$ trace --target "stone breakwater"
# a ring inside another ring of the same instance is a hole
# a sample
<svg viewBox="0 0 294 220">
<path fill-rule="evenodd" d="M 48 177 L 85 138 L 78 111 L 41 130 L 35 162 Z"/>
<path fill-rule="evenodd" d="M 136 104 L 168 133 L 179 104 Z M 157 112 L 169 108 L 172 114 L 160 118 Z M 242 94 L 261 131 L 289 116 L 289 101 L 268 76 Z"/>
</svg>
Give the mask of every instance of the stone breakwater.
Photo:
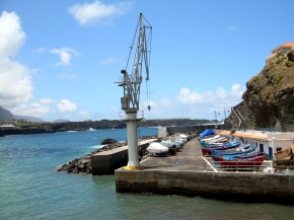
<svg viewBox="0 0 294 220">
<path fill-rule="evenodd" d="M 85 156 L 78 158 L 76 158 L 62 165 L 57 168 L 57 171 L 65 171 L 68 173 L 79 173 L 92 174 L 91 157 L 95 154 L 99 153 L 100 152 L 107 151 L 120 147 L 127 145 L 127 143 L 125 142 L 113 142 L 116 140 L 110 139 L 106 139 L 100 144 L 106 143 L 110 143 L 108 144 L 107 144 L 101 148 L 93 151 Z M 139 153 L 140 160 L 148 157 L 148 152 L 145 150 L 141 150 Z M 154 136 L 145 136 L 141 138 L 140 137 L 139 141 L 155 138 Z"/>
<path fill-rule="evenodd" d="M 93 151 L 85 156 L 78 158 L 72 160 L 67 163 L 60 166 L 57 169 L 58 173 L 60 171 L 65 171 L 69 173 L 83 173 L 90 174 L 92 173 L 91 160 L 91 156 L 99 152 L 107 151 L 116 148 L 121 147 L 126 145 L 126 142 L 118 142 L 114 143 L 106 145 L 99 149 Z"/>
</svg>

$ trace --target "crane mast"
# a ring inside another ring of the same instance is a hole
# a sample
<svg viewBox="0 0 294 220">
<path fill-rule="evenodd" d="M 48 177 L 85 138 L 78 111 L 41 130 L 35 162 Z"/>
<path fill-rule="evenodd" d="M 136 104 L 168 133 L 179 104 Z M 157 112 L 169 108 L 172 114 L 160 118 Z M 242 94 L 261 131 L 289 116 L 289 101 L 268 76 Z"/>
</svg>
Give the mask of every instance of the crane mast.
<svg viewBox="0 0 294 220">
<path fill-rule="evenodd" d="M 128 139 L 128 151 L 129 161 L 126 169 L 132 170 L 133 169 L 139 169 L 140 167 L 138 156 L 137 124 L 140 119 L 137 118 L 137 113 L 139 109 L 140 93 L 140 89 L 143 77 L 142 77 L 144 70 L 146 75 L 145 79 L 147 84 L 149 80 L 149 76 L 150 56 L 151 48 L 152 28 L 148 21 L 144 17 L 141 12 L 135 34 L 130 51 L 125 69 L 121 70 L 121 74 L 123 75 L 123 80 L 119 84 L 123 89 L 123 95 L 121 98 L 121 105 L 122 109 L 126 112 L 127 118 L 126 116 Z M 129 67 L 129 64 L 132 59 L 133 63 L 131 67 Z M 128 69 L 130 69 L 131 73 L 129 75 Z M 148 104 L 148 108 L 150 111 L 150 107 Z"/>
<path fill-rule="evenodd" d="M 121 97 L 121 102 L 122 108 L 126 113 L 131 112 L 136 112 L 139 110 L 140 88 L 142 81 L 142 77 L 143 67 L 145 67 L 146 81 L 149 81 L 149 72 L 151 45 L 152 28 L 141 12 L 139 19 L 138 25 L 136 31 L 133 42 L 133 44 L 130 48 L 130 51 L 126 67 L 125 69 L 120 72 L 123 74 L 123 80 L 120 84 L 123 88 L 123 97 Z M 133 57 L 133 64 L 131 68 L 131 75 L 128 74 L 128 64 Z M 135 40 L 137 36 L 137 41 L 136 45 L 135 44 Z M 136 46 L 135 50 L 133 46 Z"/>
</svg>

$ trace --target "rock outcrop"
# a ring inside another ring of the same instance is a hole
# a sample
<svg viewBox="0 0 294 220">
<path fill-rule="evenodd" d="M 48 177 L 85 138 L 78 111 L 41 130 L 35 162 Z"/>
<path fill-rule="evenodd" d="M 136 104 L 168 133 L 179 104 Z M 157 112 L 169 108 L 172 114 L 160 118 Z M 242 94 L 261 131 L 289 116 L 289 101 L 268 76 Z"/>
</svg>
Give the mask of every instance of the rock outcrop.
<svg viewBox="0 0 294 220">
<path fill-rule="evenodd" d="M 95 150 L 85 156 L 68 161 L 68 163 L 62 165 L 57 168 L 57 171 L 65 171 L 69 173 L 84 173 L 88 174 L 92 173 L 91 160 L 91 156 L 94 154 L 99 153 L 97 152 L 107 151 L 115 148 L 124 146 L 127 143 L 123 142 L 114 142 L 116 143 L 109 144 L 100 149 Z"/>
<path fill-rule="evenodd" d="M 294 43 L 288 43 L 280 46 L 274 50 L 271 56 L 267 61 L 262 71 L 247 82 L 247 89 L 243 95 L 243 102 L 233 108 L 238 109 L 242 116 L 243 114 L 243 127 L 256 128 L 278 128 L 284 131 L 289 127 L 294 124 Z"/>
</svg>

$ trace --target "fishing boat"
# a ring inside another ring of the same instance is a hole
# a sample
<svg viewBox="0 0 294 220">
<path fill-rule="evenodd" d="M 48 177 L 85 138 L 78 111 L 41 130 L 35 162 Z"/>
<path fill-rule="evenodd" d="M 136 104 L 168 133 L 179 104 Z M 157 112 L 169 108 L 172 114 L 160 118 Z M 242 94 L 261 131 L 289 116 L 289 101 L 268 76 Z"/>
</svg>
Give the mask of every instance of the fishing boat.
<svg viewBox="0 0 294 220">
<path fill-rule="evenodd" d="M 200 141 L 206 142 L 212 140 L 222 137 L 219 135 L 214 135 L 214 136 L 200 139 Z"/>
<path fill-rule="evenodd" d="M 246 153 L 234 155 L 212 155 L 212 159 L 216 161 L 224 159 L 225 160 L 232 160 L 245 159 L 254 157 L 259 156 L 264 156 L 264 153 L 256 152 L 252 152 L 250 153 Z"/>
<path fill-rule="evenodd" d="M 225 150 L 229 149 L 236 148 L 241 144 L 238 142 L 228 142 L 224 143 L 217 143 L 211 144 L 201 148 L 203 156 L 204 155 L 211 155 L 214 149 L 215 150 Z"/>
<path fill-rule="evenodd" d="M 212 129 L 205 129 L 204 131 L 200 133 L 200 138 L 202 138 L 216 134 L 214 133 L 216 132 Z"/>
<path fill-rule="evenodd" d="M 237 168 L 254 167 L 261 166 L 263 163 L 264 159 L 264 155 L 258 155 L 254 156 L 240 157 L 225 158 L 222 157 L 215 161 L 215 164 L 221 167 L 230 167 Z"/>
<path fill-rule="evenodd" d="M 245 144 L 247 145 L 240 145 L 239 147 L 223 150 L 225 149 L 216 149 L 212 151 L 212 156 L 216 156 L 214 157 L 225 155 L 244 155 L 255 151 L 256 149 L 256 147 L 249 144 Z"/>
<path fill-rule="evenodd" d="M 220 137 L 210 140 L 205 141 L 201 140 L 200 141 L 201 146 L 205 146 L 213 144 L 216 144 L 228 142 L 228 139 L 224 137 Z"/>
<path fill-rule="evenodd" d="M 164 140 L 159 143 L 166 147 L 168 147 L 169 151 L 169 153 L 174 154 L 175 154 L 177 150 L 176 147 L 177 145 L 166 140 Z"/>
<path fill-rule="evenodd" d="M 164 144 L 171 145 L 173 148 L 174 146 L 176 150 L 179 150 L 181 148 L 181 144 L 177 142 L 172 141 L 168 139 L 164 139 L 166 140 L 162 140 L 161 142 L 164 146 Z"/>
<path fill-rule="evenodd" d="M 157 156 L 162 156 L 167 154 L 169 150 L 169 148 L 157 142 L 152 142 L 154 143 L 150 143 L 148 147 L 146 149 L 149 153 L 149 154 Z"/>
</svg>

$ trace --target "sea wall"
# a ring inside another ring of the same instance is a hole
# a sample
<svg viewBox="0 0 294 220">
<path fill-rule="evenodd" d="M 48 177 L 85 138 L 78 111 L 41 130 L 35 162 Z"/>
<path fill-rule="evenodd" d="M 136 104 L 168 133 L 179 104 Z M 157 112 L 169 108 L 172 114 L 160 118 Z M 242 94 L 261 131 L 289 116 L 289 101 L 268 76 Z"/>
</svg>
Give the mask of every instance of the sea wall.
<svg viewBox="0 0 294 220">
<path fill-rule="evenodd" d="M 247 173 L 225 172 L 222 173 L 210 172 L 167 170 L 155 170 L 127 171 L 120 169 L 115 171 L 116 185 L 116 192 L 148 192 L 162 194 L 174 194 L 192 196 L 196 196 L 198 195 L 206 197 L 226 199 L 231 200 L 252 201 L 285 203 L 287 204 L 294 203 L 294 176 L 286 175 L 279 175 L 260 173 Z"/>
<path fill-rule="evenodd" d="M 215 125 L 196 125 L 194 126 L 176 126 L 166 127 L 166 132 L 168 137 L 169 136 L 178 133 L 189 133 L 191 132 L 199 134 L 207 128 L 215 129 Z"/>
<path fill-rule="evenodd" d="M 115 170 L 116 169 L 127 165 L 128 159 L 128 145 L 120 147 L 107 151 L 99 152 L 95 154 L 91 155 L 91 162 L 92 174 L 95 175 L 113 174 Z M 158 139 L 146 139 L 148 140 L 141 141 L 138 143 L 138 147 L 139 155 L 141 156 L 143 155 L 143 151 L 148 147 L 149 143 L 156 141 Z"/>
</svg>

